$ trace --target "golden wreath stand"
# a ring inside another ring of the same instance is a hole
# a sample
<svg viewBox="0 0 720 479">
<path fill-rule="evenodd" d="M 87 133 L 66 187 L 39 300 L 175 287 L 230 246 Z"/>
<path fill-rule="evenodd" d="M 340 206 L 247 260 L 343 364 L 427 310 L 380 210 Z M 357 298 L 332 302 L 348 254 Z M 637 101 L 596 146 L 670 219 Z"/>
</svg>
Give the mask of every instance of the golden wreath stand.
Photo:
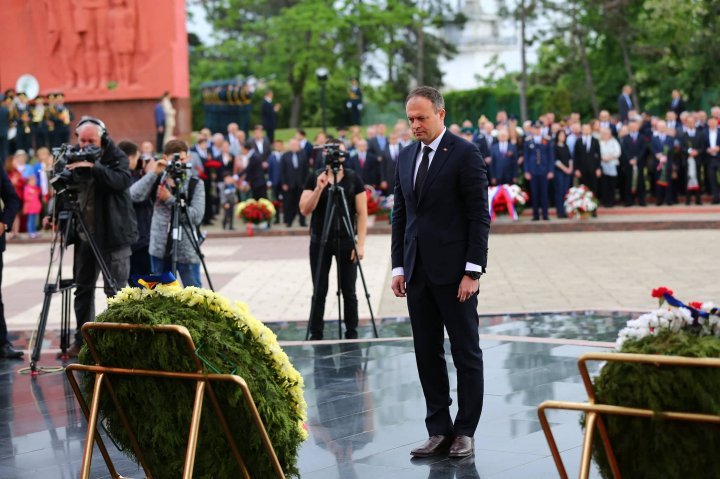
<svg viewBox="0 0 720 479">
<path fill-rule="evenodd" d="M 550 409 L 559 410 L 581 411 L 586 413 L 586 419 L 579 476 L 582 479 L 588 479 L 591 462 L 592 443 L 596 426 L 599 432 L 614 478 L 621 479 L 621 474 L 602 417 L 604 415 L 616 415 L 668 420 L 688 421 L 699 423 L 720 424 L 720 415 L 714 415 L 668 411 L 654 411 L 649 409 L 633 408 L 616 405 L 597 404 L 595 394 L 586 363 L 590 361 L 637 363 L 660 366 L 720 368 L 720 359 L 712 358 L 694 358 L 674 356 L 620 353 L 585 353 L 578 359 L 578 366 L 588 397 L 588 403 L 581 403 L 558 401 L 544 401 L 538 408 L 539 419 L 561 479 L 569 479 L 545 412 Z"/>
<path fill-rule="evenodd" d="M 75 395 L 88 423 L 81 470 L 81 479 L 89 479 L 93 450 L 93 443 L 96 443 L 112 477 L 116 479 L 123 478 L 115 469 L 107 450 L 97 430 L 99 407 L 101 394 L 105 391 L 110 395 L 124 428 L 128 435 L 135 456 L 139 461 L 148 479 L 153 477 L 144 458 L 142 451 L 125 414 L 118 401 L 109 376 L 138 376 L 191 381 L 195 383 L 195 396 L 182 479 L 192 479 L 201 415 L 205 392 L 209 395 L 215 413 L 223 429 L 234 457 L 244 478 L 251 479 L 220 406 L 212 384 L 218 382 L 233 382 L 241 389 L 248 409 L 278 478 L 284 479 L 284 474 L 245 380 L 237 375 L 225 374 L 205 374 L 201 363 L 195 354 L 196 348 L 189 332 L 185 327 L 173 325 L 148 326 L 144 325 L 112 323 L 86 323 L 81 330 L 95 365 L 71 364 L 66 369 L 66 373 Z M 196 368 L 195 372 L 178 372 L 159 370 L 144 370 L 102 366 L 103 359 L 91 335 L 92 331 L 143 332 L 156 334 L 161 333 L 180 336 L 184 343 L 187 355 L 193 358 Z M 75 371 L 94 374 L 95 380 L 90 408 L 86 403 L 74 374 Z"/>
</svg>

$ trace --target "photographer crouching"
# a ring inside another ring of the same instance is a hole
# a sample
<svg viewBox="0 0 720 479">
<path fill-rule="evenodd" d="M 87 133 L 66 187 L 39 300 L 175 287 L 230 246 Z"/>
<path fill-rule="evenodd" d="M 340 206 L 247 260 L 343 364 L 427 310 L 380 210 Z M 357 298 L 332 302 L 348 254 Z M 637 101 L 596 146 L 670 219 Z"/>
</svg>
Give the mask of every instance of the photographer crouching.
<svg viewBox="0 0 720 479">
<path fill-rule="evenodd" d="M 188 153 L 189 148 L 185 142 L 175 139 L 167 142 L 164 147 L 163 156 L 144 178 L 133 185 L 133 199 L 139 201 L 149 197 L 154 203 L 150 233 L 149 250 L 152 273 L 158 275 L 168 271 L 179 275 L 183 285 L 201 287 L 199 244 L 197 251 L 192 237 L 202 221 L 205 210 L 205 193 L 204 184 L 194 174 Z M 176 248 L 176 270 L 173 271 L 173 248 Z M 174 216 L 175 212 L 179 215 L 176 225 L 179 231 L 175 235 Z"/>
<path fill-rule="evenodd" d="M 310 264 L 314 288 L 310 324 L 310 340 L 323 340 L 325 302 L 328 288 L 328 277 L 333 256 L 336 258 L 344 306 L 345 339 L 357 339 L 358 303 L 356 292 L 356 285 L 358 262 L 364 256 L 364 245 L 367 229 L 367 199 L 363 182 L 359 175 L 351 169 L 344 168 L 346 154 L 344 144 L 338 140 L 331 140 L 325 147 L 325 167 L 316 171 L 308 177 L 299 204 L 301 214 L 305 216 L 312 214 L 310 229 L 311 234 L 310 251 Z M 355 254 L 354 241 L 343 224 L 345 213 L 342 208 L 335 207 L 333 215 L 328 215 L 327 211 L 335 200 L 330 194 L 328 186 L 333 184 L 342 187 L 341 191 L 347 208 L 348 219 L 357 233 L 357 259 Z M 325 244 L 322 240 L 324 227 L 328 233 Z"/>
<path fill-rule="evenodd" d="M 73 211 L 79 216 L 79 220 L 73 222 L 73 227 L 69 232 L 74 248 L 73 270 L 75 287 L 74 306 L 77 324 L 74 342 L 67 352 L 69 357 L 77 357 L 82 343 L 81 326 L 95 319 L 95 287 L 101 268 L 92 246 L 97 246 L 98 252 L 109 272 L 112 283 L 104 277 L 104 292 L 109 297 L 126 285 L 130 266 L 131 246 L 137 236 L 135 213 L 128 191 L 131 181 L 128 158 L 110 138 L 103 121 L 86 116 L 78 124 L 75 131 L 78 139 L 77 146 L 64 146 L 56 155 L 51 183 L 56 190 L 58 197 L 55 215 L 61 221 L 72 221 L 72 217 L 62 213 Z"/>
</svg>

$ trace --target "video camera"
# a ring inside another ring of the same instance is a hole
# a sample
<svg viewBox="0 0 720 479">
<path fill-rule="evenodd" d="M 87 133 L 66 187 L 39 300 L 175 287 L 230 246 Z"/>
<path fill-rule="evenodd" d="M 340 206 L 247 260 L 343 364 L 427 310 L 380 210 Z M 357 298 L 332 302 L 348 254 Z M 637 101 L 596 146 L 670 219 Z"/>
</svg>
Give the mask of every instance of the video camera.
<svg viewBox="0 0 720 479">
<path fill-rule="evenodd" d="M 166 168 L 167 173 L 171 176 L 176 183 L 183 181 L 186 177 L 192 170 L 192 165 L 188 163 L 182 161 L 179 153 L 175 153 L 172 157 Z"/>
<path fill-rule="evenodd" d="M 64 144 L 59 148 L 53 148 L 52 152 L 55 159 L 53 165 L 49 182 L 59 195 L 66 191 L 75 191 L 79 190 L 92 179 L 92 173 L 89 168 L 76 168 L 71 170 L 66 167 L 71 164 L 81 162 L 87 162 L 94 163 L 102 157 L 103 151 L 99 146 L 89 145 L 82 147 L 75 145 Z"/>
<path fill-rule="evenodd" d="M 346 158 L 350 155 L 345 151 L 341 150 L 340 144 L 334 143 L 329 143 L 320 147 L 323 149 L 325 160 L 325 165 L 330 167 L 334 170 L 338 170 L 340 167 L 340 158 Z"/>
</svg>

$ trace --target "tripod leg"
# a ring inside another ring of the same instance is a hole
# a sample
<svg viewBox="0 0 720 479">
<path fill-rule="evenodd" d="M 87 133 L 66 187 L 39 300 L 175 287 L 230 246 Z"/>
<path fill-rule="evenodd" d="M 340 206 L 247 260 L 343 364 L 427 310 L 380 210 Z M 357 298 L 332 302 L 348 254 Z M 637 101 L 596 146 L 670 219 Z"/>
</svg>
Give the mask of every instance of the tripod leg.
<svg viewBox="0 0 720 479">
<path fill-rule="evenodd" d="M 205 260 L 205 257 L 201 250 L 197 239 L 193 231 L 188 231 L 188 226 L 183 223 L 183 228 L 186 234 L 190 239 L 193 248 L 200 259 L 208 284 L 210 290 L 215 291 L 209 274 Z M 190 224 L 190 219 L 188 214 L 186 210 L 183 210 L 186 219 L 188 224 Z"/>
<path fill-rule="evenodd" d="M 97 244 L 94 239 L 89 233 L 83 218 L 79 211 L 74 211 L 74 216 L 93 252 L 95 258 L 102 272 L 105 284 L 112 290 L 114 296 L 118 291 L 117 284 L 112 276 L 110 271 Z"/>
</svg>

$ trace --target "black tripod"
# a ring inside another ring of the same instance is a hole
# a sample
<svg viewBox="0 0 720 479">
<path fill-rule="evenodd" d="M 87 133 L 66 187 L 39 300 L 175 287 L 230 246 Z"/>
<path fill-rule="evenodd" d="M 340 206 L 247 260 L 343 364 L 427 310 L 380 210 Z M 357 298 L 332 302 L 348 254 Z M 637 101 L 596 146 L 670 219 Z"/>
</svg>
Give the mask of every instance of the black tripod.
<svg viewBox="0 0 720 479">
<path fill-rule="evenodd" d="M 42 307 L 35 336 L 35 340 L 30 362 L 30 372 L 34 376 L 52 369 L 42 368 L 37 365 L 40 356 L 49 313 L 52 295 L 59 292 L 61 296 L 61 359 L 67 359 L 67 350 L 70 344 L 71 291 L 77 285 L 72 277 L 63 279 L 62 272 L 63 260 L 68 244 L 68 240 L 74 232 L 74 225 L 79 226 L 79 231 L 86 239 L 101 270 L 105 284 L 115 294 L 117 290 L 117 286 L 104 259 L 94 239 L 89 233 L 87 226 L 84 221 L 77 199 L 77 191 L 66 190 L 62 192 L 67 208 L 57 214 L 57 227 L 50 247 L 50 260 L 43 290 L 44 296 Z M 56 277 L 51 282 L 51 275 L 55 259 L 58 263 Z"/>
<path fill-rule="evenodd" d="M 194 250 L 200 259 L 210 290 L 214 290 L 205 261 L 204 256 L 200 249 L 200 242 L 205 239 L 198 236 L 196 228 L 193 227 L 187 210 L 188 206 L 187 178 L 187 174 L 185 173 L 173 179 L 178 184 L 175 188 L 175 194 L 176 200 L 172 206 L 171 217 L 172 219 L 170 241 L 171 241 L 171 272 L 178 279 L 178 271 L 177 269 L 179 245 L 184 233 L 188 237 Z M 181 221 L 180 214 L 185 221 Z"/>
<path fill-rule="evenodd" d="M 324 253 L 329 237 L 330 229 L 334 224 L 335 230 L 336 250 L 338 257 L 336 258 L 338 313 L 338 338 L 342 340 L 341 271 L 339 258 L 340 250 L 340 233 L 342 227 L 353 243 L 353 248 L 370 314 L 374 335 L 377 339 L 378 334 L 369 294 L 358 252 L 356 238 L 343 187 L 338 185 L 337 177 L 339 170 L 339 165 L 333 164 L 332 168 L 333 180 L 330 184 L 328 202 L 323 223 L 321 239 L 314 281 L 313 297 L 306 335 L 306 340 L 309 339 L 316 308 L 315 303 L 321 272 Z"/>
</svg>

